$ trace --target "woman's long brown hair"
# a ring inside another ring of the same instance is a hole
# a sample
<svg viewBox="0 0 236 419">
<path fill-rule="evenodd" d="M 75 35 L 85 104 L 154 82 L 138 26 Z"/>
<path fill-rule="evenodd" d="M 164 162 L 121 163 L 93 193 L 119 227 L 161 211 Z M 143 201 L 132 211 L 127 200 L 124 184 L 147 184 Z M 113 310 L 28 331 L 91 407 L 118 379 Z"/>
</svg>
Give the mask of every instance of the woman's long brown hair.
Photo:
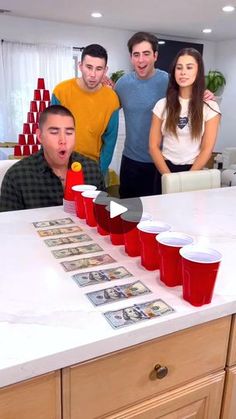
<svg viewBox="0 0 236 419">
<path fill-rule="evenodd" d="M 172 63 L 171 67 L 169 83 L 167 88 L 166 103 L 167 118 L 166 120 L 165 129 L 177 137 L 177 125 L 178 125 L 181 107 L 179 100 L 179 87 L 175 79 L 175 70 L 177 62 L 180 56 L 189 55 L 195 59 L 198 65 L 198 69 L 196 78 L 192 86 L 192 95 L 189 104 L 188 116 L 190 123 L 190 130 L 192 139 L 196 139 L 200 137 L 202 132 L 203 112 L 203 96 L 205 88 L 204 66 L 201 54 L 196 50 L 192 48 L 183 48 L 177 55 Z"/>
</svg>

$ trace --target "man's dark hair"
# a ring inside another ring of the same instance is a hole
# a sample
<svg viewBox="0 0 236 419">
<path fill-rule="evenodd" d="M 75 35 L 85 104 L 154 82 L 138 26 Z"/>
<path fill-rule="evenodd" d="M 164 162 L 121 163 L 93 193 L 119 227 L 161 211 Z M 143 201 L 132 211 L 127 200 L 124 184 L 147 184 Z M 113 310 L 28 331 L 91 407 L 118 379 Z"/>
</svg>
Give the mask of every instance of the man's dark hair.
<svg viewBox="0 0 236 419">
<path fill-rule="evenodd" d="M 90 44 L 83 49 L 81 56 L 81 61 L 82 63 L 86 55 L 88 55 L 97 58 L 101 58 L 105 60 L 105 64 L 107 64 L 108 59 L 108 55 L 106 50 L 105 49 L 105 48 L 98 44 Z"/>
<path fill-rule="evenodd" d="M 130 54 L 132 54 L 133 47 L 138 44 L 145 41 L 150 43 L 152 47 L 152 49 L 154 53 L 158 51 L 158 38 L 154 35 L 150 33 L 146 32 L 137 32 L 129 39 L 127 44 L 128 48 Z"/>
<path fill-rule="evenodd" d="M 75 125 L 75 119 L 73 115 L 70 110 L 65 107 L 61 105 L 52 105 L 48 107 L 40 114 L 39 121 L 39 128 L 42 130 L 43 127 L 46 121 L 47 121 L 48 115 L 56 115 L 67 116 L 72 117 L 73 120 Z"/>
</svg>

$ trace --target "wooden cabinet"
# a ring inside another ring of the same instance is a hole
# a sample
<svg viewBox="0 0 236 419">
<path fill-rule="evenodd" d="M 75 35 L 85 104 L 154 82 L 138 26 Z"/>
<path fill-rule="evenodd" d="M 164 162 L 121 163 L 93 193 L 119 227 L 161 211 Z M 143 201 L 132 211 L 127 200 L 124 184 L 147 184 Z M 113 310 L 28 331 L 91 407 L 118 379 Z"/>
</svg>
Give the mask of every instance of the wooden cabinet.
<svg viewBox="0 0 236 419">
<path fill-rule="evenodd" d="M 231 317 L 220 319 L 135 346 L 98 359 L 64 369 L 62 374 L 63 396 L 63 419 L 93 419 L 102 417 L 115 418 L 157 418 L 157 411 L 162 404 L 164 413 L 166 407 L 166 418 L 170 419 L 168 411 L 171 407 L 171 400 L 176 398 L 178 409 L 187 407 L 187 399 L 191 395 L 193 402 L 193 410 L 205 412 L 203 416 L 196 414 L 189 417 L 218 419 L 219 414 L 211 415 L 211 405 L 214 413 L 219 411 L 223 382 L 224 370 L 226 359 Z M 147 416 L 130 416 L 123 413 L 117 416 L 115 412 L 128 412 L 137 405 L 146 406 Z M 215 402 L 207 402 L 208 407 L 204 406 L 207 399 L 212 400 L 217 392 L 219 396 L 219 405 Z M 221 371 L 221 375 L 215 380 L 209 382 L 212 373 Z M 202 378 L 203 395 L 199 397 L 201 385 L 193 383 Z"/>
<path fill-rule="evenodd" d="M 0 419 L 61 419 L 61 402 L 60 371 L 55 372 L 32 379 L 13 385 L 6 387 L 0 389 Z"/>
<path fill-rule="evenodd" d="M 104 417 L 107 419 L 181 419 L 185 418 L 198 419 L 214 419 L 219 418 L 220 412 L 224 381 L 224 373 L 221 372 L 193 382 L 190 384 L 182 386 L 175 390 L 170 391 L 134 406 L 113 414 Z"/>
<path fill-rule="evenodd" d="M 62 371 L 53 372 L 36 378 L 0 389 L 0 419 L 7 419 L 160 419 L 180 419 L 184 418 L 199 419 L 236 419 L 236 376 L 235 351 L 236 333 L 235 316 L 232 322 L 230 316 L 200 325 L 86 362 L 66 368 Z M 228 365 L 225 372 L 226 358 Z"/>
<path fill-rule="evenodd" d="M 227 368 L 226 375 L 226 379 L 224 393 L 222 409 L 222 415 L 221 419 L 235 419 L 236 417 L 236 365 L 235 367 Z"/>
<path fill-rule="evenodd" d="M 227 359 L 227 366 L 229 366 L 236 365 L 236 316 L 235 314 L 232 318 L 231 331 L 230 336 L 229 349 Z"/>
<path fill-rule="evenodd" d="M 236 316 L 234 315 L 232 319 L 231 330 L 230 336 L 229 349 L 227 359 L 226 377 L 225 384 L 223 401 L 222 410 L 222 419 L 236 419 Z"/>
</svg>

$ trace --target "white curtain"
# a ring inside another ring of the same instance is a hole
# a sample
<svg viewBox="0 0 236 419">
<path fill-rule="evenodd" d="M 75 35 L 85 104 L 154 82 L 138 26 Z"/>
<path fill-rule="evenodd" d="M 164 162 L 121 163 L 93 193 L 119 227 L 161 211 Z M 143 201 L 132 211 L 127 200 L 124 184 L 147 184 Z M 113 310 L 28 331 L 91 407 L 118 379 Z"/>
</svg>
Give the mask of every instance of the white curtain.
<svg viewBox="0 0 236 419">
<path fill-rule="evenodd" d="M 56 84 L 63 80 L 70 78 L 74 76 L 73 61 L 73 49 L 69 47 L 63 47 L 51 45 L 35 45 L 4 41 L 1 44 L 0 67 L 0 92 L 1 96 L 0 101 L 0 141 L 18 141 L 18 134 L 22 132 L 23 123 L 27 121 L 27 113 L 30 109 L 30 101 L 33 100 L 34 90 L 37 89 L 37 78 L 44 78 L 45 82 L 45 87 L 51 93 Z"/>
<path fill-rule="evenodd" d="M 5 124 L 6 118 L 6 109 L 5 102 L 6 104 L 5 89 L 4 71 L 3 68 L 3 51 L 2 44 L 3 44 L 1 41 L 0 46 L 0 142 L 2 137 L 3 138 L 4 138 L 6 134 L 6 128 Z"/>
</svg>

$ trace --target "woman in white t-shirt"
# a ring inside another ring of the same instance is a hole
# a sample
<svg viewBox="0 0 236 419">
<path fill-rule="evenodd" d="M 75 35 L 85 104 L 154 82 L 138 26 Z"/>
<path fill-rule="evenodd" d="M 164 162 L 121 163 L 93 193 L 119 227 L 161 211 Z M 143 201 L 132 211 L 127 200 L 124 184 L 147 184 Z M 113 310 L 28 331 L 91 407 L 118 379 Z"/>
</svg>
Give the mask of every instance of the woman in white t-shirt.
<svg viewBox="0 0 236 419">
<path fill-rule="evenodd" d="M 161 193 L 161 175 L 165 173 L 176 172 L 190 170 L 199 170 L 203 168 L 209 159 L 215 144 L 220 118 L 220 111 L 217 103 L 211 100 L 205 101 L 203 97 L 205 88 L 204 66 L 201 54 L 196 50 L 192 48 L 185 48 L 180 51 L 172 64 L 169 83 L 166 98 L 159 100 L 154 107 L 149 141 L 150 153 L 157 168 L 156 185 L 155 193 Z"/>
</svg>

